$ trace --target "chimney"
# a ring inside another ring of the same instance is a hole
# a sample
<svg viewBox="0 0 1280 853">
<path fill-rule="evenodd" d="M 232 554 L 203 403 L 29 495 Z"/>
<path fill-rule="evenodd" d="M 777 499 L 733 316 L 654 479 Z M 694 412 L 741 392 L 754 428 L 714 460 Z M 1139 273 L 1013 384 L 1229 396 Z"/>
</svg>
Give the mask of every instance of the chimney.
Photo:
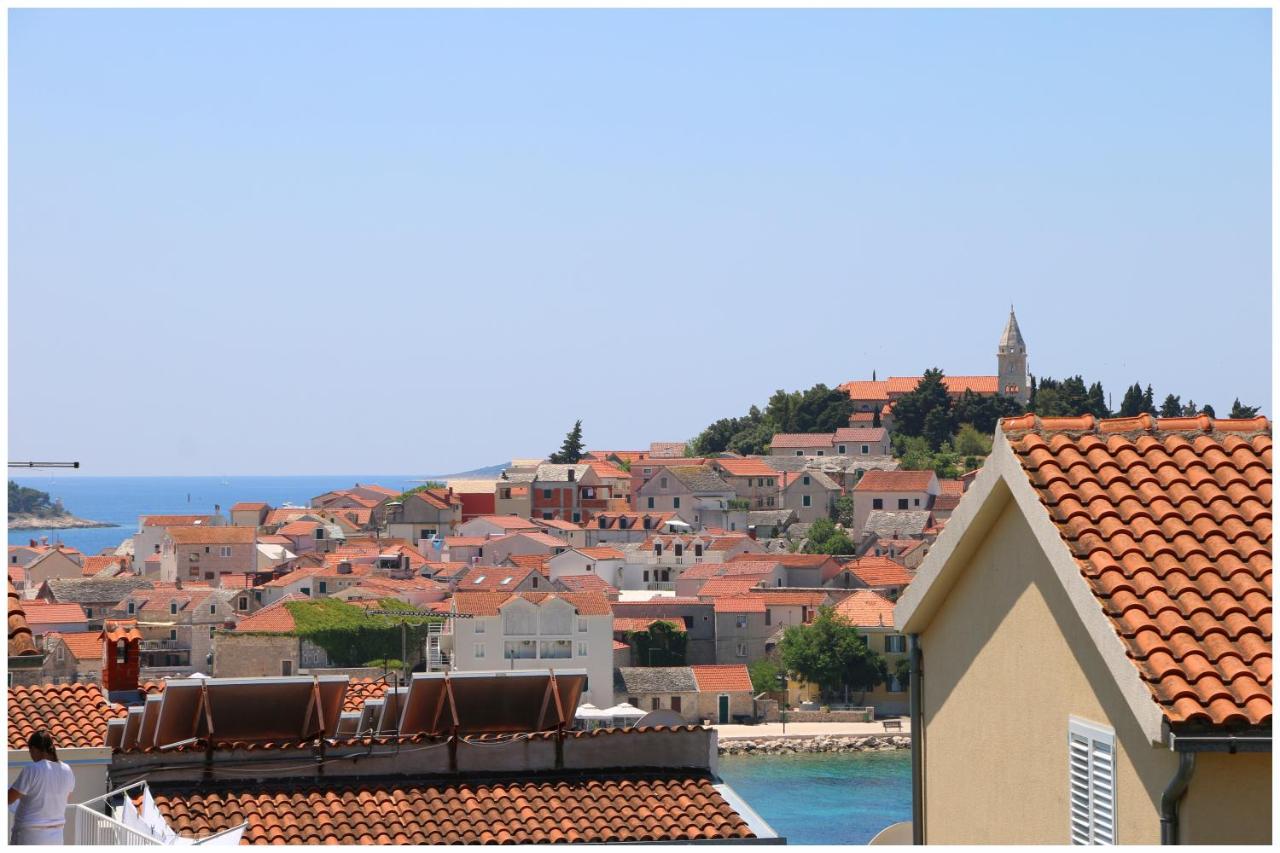
<svg viewBox="0 0 1280 853">
<path fill-rule="evenodd" d="M 108 620 L 104 622 L 103 639 L 103 650 L 104 664 L 102 672 L 102 684 L 109 694 L 119 691 L 138 690 L 139 684 L 139 642 L 140 636 L 134 620 L 116 621 Z"/>
</svg>

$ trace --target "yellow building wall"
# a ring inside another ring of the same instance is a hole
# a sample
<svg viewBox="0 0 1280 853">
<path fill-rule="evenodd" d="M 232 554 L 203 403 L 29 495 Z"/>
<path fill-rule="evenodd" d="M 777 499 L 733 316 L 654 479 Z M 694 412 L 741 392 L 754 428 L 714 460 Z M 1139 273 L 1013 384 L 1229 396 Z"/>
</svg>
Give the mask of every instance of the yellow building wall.
<svg viewBox="0 0 1280 853">
<path fill-rule="evenodd" d="M 985 537 L 921 637 L 924 679 L 923 683 L 926 843 L 1067 843 L 1069 818 L 1067 752 L 1069 714 L 1115 729 L 1117 752 L 1117 823 L 1120 843 L 1160 843 L 1159 796 L 1176 771 L 1177 757 L 1165 746 L 1154 746 L 1139 728 L 1026 521 L 1010 501 Z M 1188 834 L 1202 841 L 1269 840 L 1270 763 L 1242 756 L 1208 756 L 1192 782 L 1184 815 Z"/>
</svg>

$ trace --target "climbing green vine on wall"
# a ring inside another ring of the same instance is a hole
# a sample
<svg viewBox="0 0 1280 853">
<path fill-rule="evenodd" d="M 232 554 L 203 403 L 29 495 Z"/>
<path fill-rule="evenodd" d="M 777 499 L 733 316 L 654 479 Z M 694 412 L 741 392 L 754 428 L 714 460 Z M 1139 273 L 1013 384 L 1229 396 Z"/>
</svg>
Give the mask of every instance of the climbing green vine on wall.
<svg viewBox="0 0 1280 853">
<path fill-rule="evenodd" d="M 335 599 L 320 599 L 312 601 L 289 602 L 285 605 L 294 619 L 297 635 L 325 650 L 332 666 L 361 666 L 369 661 L 383 659 L 400 659 L 402 652 L 402 639 L 410 663 L 418 661 L 431 624 L 443 621 L 442 617 L 423 611 L 397 599 L 385 599 L 379 602 L 378 610 L 394 612 L 394 615 L 370 614 L 360 607 Z M 402 636 L 401 622 L 405 623 Z"/>
</svg>

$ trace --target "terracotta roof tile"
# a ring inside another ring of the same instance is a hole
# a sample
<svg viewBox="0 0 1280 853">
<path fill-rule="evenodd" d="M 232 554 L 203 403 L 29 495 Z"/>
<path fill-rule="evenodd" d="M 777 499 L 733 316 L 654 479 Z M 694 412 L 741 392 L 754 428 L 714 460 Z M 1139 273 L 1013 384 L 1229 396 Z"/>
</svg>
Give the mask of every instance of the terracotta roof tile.
<svg viewBox="0 0 1280 853">
<path fill-rule="evenodd" d="M 49 729 L 58 748 L 105 746 L 107 721 L 125 715 L 125 707 L 108 702 L 100 687 L 94 684 L 77 683 L 69 684 L 10 687 L 8 695 L 9 749 L 26 748 L 28 736 L 41 729 Z"/>
<path fill-rule="evenodd" d="M 744 574 L 729 576 L 713 577 L 705 581 L 698 591 L 699 598 L 718 598 L 726 596 L 737 596 L 745 593 L 768 581 L 768 576 L 764 574 Z"/>
<path fill-rule="evenodd" d="M 833 435 L 833 443 L 847 442 L 851 443 L 858 442 L 874 442 L 883 441 L 887 436 L 887 430 L 882 427 L 838 427 Z"/>
<path fill-rule="evenodd" d="M 22 602 L 11 580 L 8 586 L 7 616 L 8 620 L 8 657 L 16 657 L 38 655 L 39 651 L 35 646 L 30 629 L 26 621 Z"/>
<path fill-rule="evenodd" d="M 277 782 L 254 786 L 244 782 L 169 791 L 160 785 L 154 792 L 156 804 L 170 825 L 182 835 L 204 835 L 248 822 L 242 844 L 508 844 L 688 841 L 755 837 L 748 826 L 717 790 L 710 774 L 673 771 L 662 773 L 582 774 L 513 779 L 463 780 L 330 781 L 320 784 Z"/>
<path fill-rule="evenodd" d="M 885 380 L 875 381 L 853 381 L 842 384 L 839 388 L 847 393 L 854 399 L 879 400 L 888 400 L 891 395 L 895 396 L 909 393 L 915 389 L 922 377 L 891 377 Z M 998 391 L 998 376 L 956 376 L 944 375 L 943 383 L 950 395 L 959 396 L 967 389 L 979 394 L 995 395 Z"/>
<path fill-rule="evenodd" d="M 858 589 L 835 605 L 835 612 L 857 627 L 886 627 L 892 629 L 894 624 L 893 613 L 894 603 L 887 598 L 872 590 Z"/>
<path fill-rule="evenodd" d="M 772 436 L 770 446 L 776 448 L 794 448 L 798 449 L 813 448 L 829 448 L 833 446 L 832 433 L 777 433 Z"/>
<path fill-rule="evenodd" d="M 105 573 L 109 576 L 119 573 L 128 571 L 129 565 L 129 558 L 124 556 L 93 555 L 84 557 L 82 565 L 82 574 L 87 577 Z"/>
<path fill-rule="evenodd" d="M 452 599 L 456 612 L 464 614 L 494 616 L 499 614 L 501 606 L 514 597 L 522 597 L 535 604 L 540 604 L 548 597 L 559 598 L 573 605 L 581 616 L 613 615 L 609 600 L 603 594 L 596 592 L 573 593 L 567 592 L 522 592 L 518 593 L 496 592 L 471 592 L 459 590 Z"/>
<path fill-rule="evenodd" d="M 166 536 L 174 542 L 180 544 L 253 544 L 256 534 L 256 529 L 248 526 L 166 526 Z"/>
<path fill-rule="evenodd" d="M 650 626 L 658 622 L 664 622 L 673 625 L 683 631 L 684 627 L 682 621 L 649 617 L 614 617 L 613 630 L 616 633 L 647 631 Z"/>
<path fill-rule="evenodd" d="M 474 567 L 459 580 L 458 590 L 472 592 L 497 592 L 504 593 L 515 588 L 528 579 L 531 574 L 541 574 L 538 568 L 526 566 L 478 566 Z"/>
<path fill-rule="evenodd" d="M 625 555 L 619 550 L 613 547 L 601 546 L 602 547 L 581 548 L 575 549 L 580 553 L 597 560 L 618 560 L 625 559 Z"/>
<path fill-rule="evenodd" d="M 886 471 L 873 469 L 866 472 L 854 488 L 854 491 L 903 492 L 925 492 L 931 483 L 936 479 L 936 475 L 931 471 Z"/>
<path fill-rule="evenodd" d="M 310 599 L 299 594 L 290 594 L 244 618 L 237 620 L 236 632 L 256 632 L 291 633 L 296 630 L 296 623 L 293 616 L 285 605 L 294 601 L 305 601 Z"/>
<path fill-rule="evenodd" d="M 618 595 L 618 589 L 597 575 L 591 574 L 584 575 L 568 575 L 562 576 L 555 581 L 567 591 L 572 592 L 598 592 L 607 596 L 614 596 Z"/>
<path fill-rule="evenodd" d="M 1171 723 L 1271 724 L 1271 437 L 1268 419 L 1227 420 L 1204 417 L 1156 419 L 1149 416 L 1095 421 L 1092 417 L 1039 419 L 1032 415 L 1003 420 L 1002 430 L 1138 670 Z"/>
<path fill-rule="evenodd" d="M 88 631 L 86 632 L 52 632 L 47 636 L 51 640 L 56 637 L 62 640 L 71 654 L 79 660 L 95 660 L 103 658 L 104 648 L 104 643 L 102 631 Z"/>
<path fill-rule="evenodd" d="M 82 623 L 86 621 L 87 617 L 84 610 L 79 604 L 71 603 L 56 603 L 40 600 L 32 600 L 23 603 L 23 609 L 28 625 L 60 625 Z"/>
<path fill-rule="evenodd" d="M 726 475 L 738 477 L 763 477 L 774 478 L 778 476 L 778 472 L 761 459 L 757 458 L 746 458 L 740 459 L 724 458 L 715 460 L 714 465 L 722 470 Z"/>
<path fill-rule="evenodd" d="M 141 520 L 141 526 L 159 526 L 168 527 L 173 526 L 196 525 L 203 526 L 210 525 L 219 520 L 219 516 L 209 515 L 174 514 L 154 515 L 143 516 Z"/>
<path fill-rule="evenodd" d="M 903 565 L 887 557 L 866 556 L 847 563 L 844 568 L 858 578 L 869 587 L 906 586 L 914 579 L 914 574 Z"/>
<path fill-rule="evenodd" d="M 730 595 L 715 597 L 714 602 L 714 609 L 716 613 L 766 613 L 765 599 L 758 595 Z"/>
<path fill-rule="evenodd" d="M 230 507 L 230 512 L 249 511 L 267 509 L 269 505 L 265 502 L 238 502 Z"/>
<path fill-rule="evenodd" d="M 731 664 L 727 665 L 696 665 L 688 667 L 692 670 L 699 692 L 753 691 L 753 688 L 747 666 L 743 664 Z"/>
</svg>

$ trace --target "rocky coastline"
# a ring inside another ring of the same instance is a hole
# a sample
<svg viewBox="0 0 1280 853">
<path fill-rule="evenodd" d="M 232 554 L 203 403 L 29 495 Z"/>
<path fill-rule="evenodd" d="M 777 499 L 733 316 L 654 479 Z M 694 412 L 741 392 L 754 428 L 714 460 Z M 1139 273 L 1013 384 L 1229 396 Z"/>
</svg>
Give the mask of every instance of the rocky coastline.
<svg viewBox="0 0 1280 853">
<path fill-rule="evenodd" d="M 119 527 L 119 524 L 81 519 L 70 515 L 46 517 L 27 514 L 11 514 L 8 519 L 8 529 L 13 530 L 37 530 L 85 528 L 106 528 Z"/>
<path fill-rule="evenodd" d="M 888 735 L 882 734 L 865 735 L 816 735 L 721 739 L 718 744 L 718 750 L 720 755 L 780 755 L 806 753 L 850 752 L 878 752 L 910 749 L 911 739 L 909 734 Z"/>
</svg>

